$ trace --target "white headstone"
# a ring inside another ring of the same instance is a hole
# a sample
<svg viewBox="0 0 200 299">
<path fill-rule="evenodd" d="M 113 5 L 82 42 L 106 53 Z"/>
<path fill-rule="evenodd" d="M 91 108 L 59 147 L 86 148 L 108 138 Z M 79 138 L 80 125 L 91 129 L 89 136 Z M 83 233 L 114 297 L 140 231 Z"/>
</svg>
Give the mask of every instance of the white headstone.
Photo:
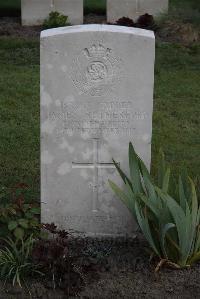
<svg viewBox="0 0 200 299">
<path fill-rule="evenodd" d="M 68 22 L 75 25 L 78 24 L 82 24 L 83 22 L 83 0 L 21 0 L 21 11 L 22 25 L 26 26 L 41 25 L 43 24 L 44 20 L 48 17 L 50 12 L 52 11 L 56 11 L 66 16 L 68 16 Z"/>
<path fill-rule="evenodd" d="M 122 168 L 128 171 L 128 143 L 132 141 L 138 153 L 144 160 L 149 168 L 151 159 L 151 147 L 154 69 L 154 52 L 155 44 L 153 32 L 140 29 L 105 25 L 82 25 L 49 30 L 41 32 L 41 186 L 42 222 L 55 222 L 60 228 L 71 229 L 91 235 L 131 235 L 135 228 L 132 217 L 127 209 L 114 195 L 108 185 L 108 179 L 112 179 L 120 185 L 123 184 L 112 162 L 113 156 Z"/>
<path fill-rule="evenodd" d="M 127 17 L 136 21 L 139 16 L 144 14 L 147 13 L 154 16 L 159 14 L 168 10 L 168 0 L 107 0 L 107 21 L 111 23 L 112 23 L 116 22 L 119 18 L 126 17 Z"/>
</svg>

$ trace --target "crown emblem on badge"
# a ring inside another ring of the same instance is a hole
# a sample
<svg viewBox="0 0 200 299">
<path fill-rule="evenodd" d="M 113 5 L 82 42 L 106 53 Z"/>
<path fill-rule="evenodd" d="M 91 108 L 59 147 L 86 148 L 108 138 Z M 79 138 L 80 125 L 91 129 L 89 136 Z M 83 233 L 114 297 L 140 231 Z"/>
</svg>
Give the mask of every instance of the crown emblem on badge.
<svg viewBox="0 0 200 299">
<path fill-rule="evenodd" d="M 85 55 L 89 58 L 98 57 L 106 57 L 111 53 L 111 49 L 109 48 L 104 47 L 103 45 L 99 43 L 100 44 L 94 44 L 89 48 L 85 48 L 84 51 Z"/>
<path fill-rule="evenodd" d="M 72 72 L 71 76 L 75 87 L 76 87 L 80 95 L 84 94 L 93 97 L 100 97 L 108 94 L 111 92 L 113 92 L 116 85 L 119 81 L 121 77 L 121 59 L 116 56 L 114 50 L 100 40 L 98 41 L 95 40 L 90 44 L 82 49 L 77 55 L 72 62 L 72 67 L 71 65 Z"/>
</svg>

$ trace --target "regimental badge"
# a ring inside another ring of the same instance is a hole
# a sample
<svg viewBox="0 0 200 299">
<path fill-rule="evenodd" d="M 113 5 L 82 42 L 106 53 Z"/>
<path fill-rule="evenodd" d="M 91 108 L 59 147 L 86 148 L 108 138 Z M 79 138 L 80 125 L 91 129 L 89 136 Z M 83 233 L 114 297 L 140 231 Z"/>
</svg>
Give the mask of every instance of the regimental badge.
<svg viewBox="0 0 200 299">
<path fill-rule="evenodd" d="M 114 90 L 116 85 L 119 83 L 120 79 L 121 60 L 115 56 L 114 52 L 111 48 L 104 46 L 102 42 L 97 42 L 87 48 L 83 49 L 79 55 L 73 60 L 72 67 L 72 80 L 80 95 L 84 94 L 88 94 L 92 96 L 97 97 L 105 95 Z"/>
</svg>

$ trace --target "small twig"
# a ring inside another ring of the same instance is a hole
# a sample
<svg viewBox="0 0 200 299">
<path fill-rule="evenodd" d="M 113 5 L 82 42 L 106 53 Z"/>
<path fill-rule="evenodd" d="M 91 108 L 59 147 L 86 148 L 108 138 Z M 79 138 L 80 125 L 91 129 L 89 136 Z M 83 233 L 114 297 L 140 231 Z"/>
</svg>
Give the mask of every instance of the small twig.
<svg viewBox="0 0 200 299">
<path fill-rule="evenodd" d="M 161 268 L 164 264 L 171 267 L 171 268 L 176 269 L 181 269 L 181 266 L 166 259 L 161 259 L 159 263 L 158 264 L 155 269 L 155 273 L 157 273 Z"/>
<path fill-rule="evenodd" d="M 155 273 L 157 273 L 165 263 L 167 263 L 168 260 L 166 259 L 161 259 L 159 263 L 158 264 L 155 269 Z"/>
<path fill-rule="evenodd" d="M 170 261 L 167 261 L 167 265 L 168 265 L 173 268 L 176 269 L 181 269 L 181 267 L 177 264 Z"/>
</svg>

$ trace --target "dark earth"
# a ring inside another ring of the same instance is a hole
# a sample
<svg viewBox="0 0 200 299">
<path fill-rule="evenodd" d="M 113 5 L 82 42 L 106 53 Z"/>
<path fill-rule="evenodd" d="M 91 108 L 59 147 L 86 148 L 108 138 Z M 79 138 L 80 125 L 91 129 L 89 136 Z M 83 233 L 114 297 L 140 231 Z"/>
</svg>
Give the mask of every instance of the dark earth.
<svg viewBox="0 0 200 299">
<path fill-rule="evenodd" d="M 18 287 L 13 288 L 12 285 L 5 285 L 4 290 L 0 294 L 0 299 L 21 299 L 30 298 L 52 299 L 81 298 L 85 299 L 90 298 L 100 299 L 113 298 L 171 298 L 200 298 L 200 283 L 199 285 L 200 269 L 199 264 L 191 268 L 181 270 L 177 270 L 165 267 L 161 268 L 159 272 L 155 273 L 155 269 L 159 261 L 154 259 L 150 261 L 150 256 L 148 246 L 141 237 L 137 237 L 133 240 L 129 240 L 117 239 L 119 240 L 108 239 L 91 241 L 91 239 L 85 239 L 82 248 L 80 257 L 76 260 L 75 265 L 76 272 L 58 287 L 54 288 L 53 280 L 48 280 L 42 279 L 31 281 L 25 290 Z M 74 253 L 80 246 L 80 241 L 77 240 L 71 244 L 71 249 Z"/>
<path fill-rule="evenodd" d="M 29 38 L 39 37 L 40 33 L 42 29 L 42 26 L 24 26 L 26 27 L 21 26 L 21 21 L 19 17 L 0 17 L 0 36 L 4 35 L 5 36 L 11 36 Z M 106 23 L 106 18 L 104 15 L 100 15 L 90 14 L 86 16 L 85 17 L 84 23 L 87 24 L 97 23 L 100 24 Z"/>
<path fill-rule="evenodd" d="M 200 42 L 200 32 L 193 27 L 190 23 L 181 23 L 174 21 L 175 22 L 167 20 L 162 28 L 156 27 L 155 31 L 156 39 L 165 42 L 173 42 L 180 43 L 186 46 L 188 46 L 196 42 Z M 39 38 L 42 27 L 40 26 L 30 26 L 22 27 L 20 23 L 20 17 L 14 17 L 10 18 L 8 17 L 0 17 L 0 36 L 10 36 L 26 38 Z M 101 15 L 90 14 L 85 16 L 84 20 L 84 24 L 106 24 L 106 15 Z"/>
<path fill-rule="evenodd" d="M 52 279 L 40 278 L 30 281 L 26 288 L 14 287 L 10 284 L 6 284 L 0 283 L 0 299 L 23 299 L 27 298 L 42 299 L 93 298 L 98 299 L 127 298 L 171 298 L 200 298 L 200 285 L 199 281 L 200 275 L 200 264 L 196 264 L 194 267 L 181 270 L 177 270 L 169 268 L 163 266 L 159 272 L 155 273 L 155 269 L 159 261 L 152 259 L 150 262 L 150 254 L 146 243 L 140 235 L 133 240 L 111 240 L 109 239 L 92 241 L 87 239 L 84 240 L 84 245 L 80 244 L 80 240 L 73 241 L 70 246 L 70 250 L 73 255 L 78 251 L 78 256 L 74 263 L 74 271 L 70 274 L 66 272 L 66 278 L 60 285 L 55 287 Z M 158 29 L 156 33 L 157 39 L 166 42 L 178 42 L 187 45 L 199 40 L 199 33 L 193 30 L 189 24 L 182 26 L 168 22 L 162 29 Z M 38 26 L 30 27 L 21 27 L 19 18 L 0 18 L 0 36 L 6 36 L 28 38 L 38 38 L 42 28 Z M 105 16 L 89 14 L 85 18 L 85 23 L 106 23 Z"/>
</svg>

